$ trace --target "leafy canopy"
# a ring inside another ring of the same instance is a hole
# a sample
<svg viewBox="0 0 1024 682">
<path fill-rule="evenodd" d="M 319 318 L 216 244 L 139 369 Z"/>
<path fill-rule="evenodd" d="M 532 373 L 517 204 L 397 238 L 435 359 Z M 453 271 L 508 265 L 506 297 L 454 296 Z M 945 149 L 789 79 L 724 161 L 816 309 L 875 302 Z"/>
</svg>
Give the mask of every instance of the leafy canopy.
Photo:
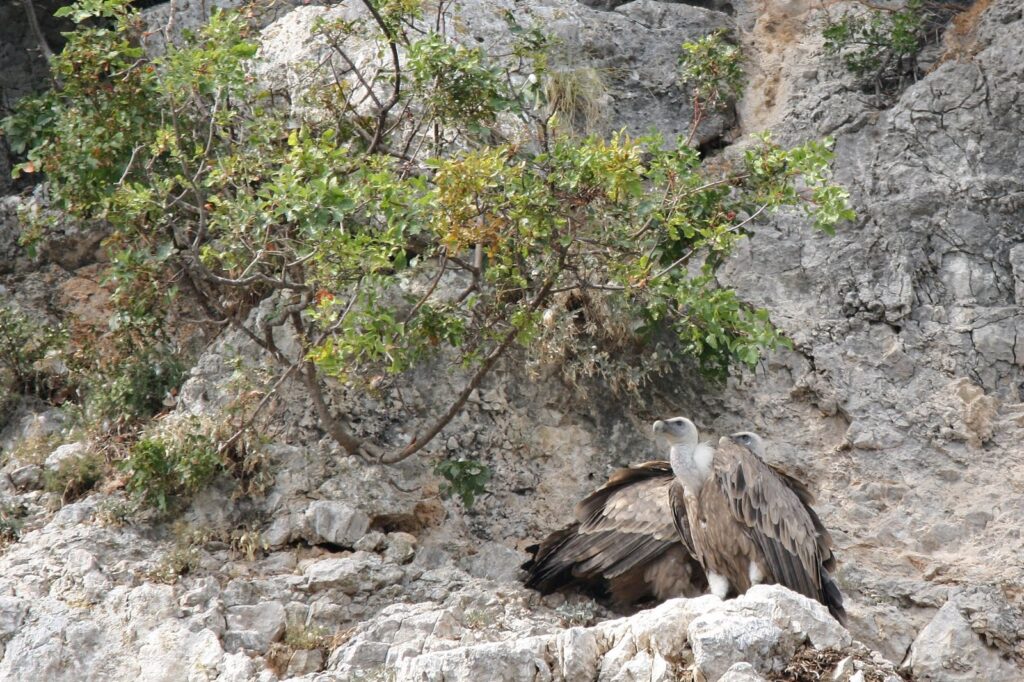
<svg viewBox="0 0 1024 682">
<path fill-rule="evenodd" d="M 395 462 L 414 453 L 442 430 L 502 356 L 518 345 L 531 357 L 555 359 L 569 375 L 601 374 L 615 387 L 634 390 L 686 356 L 711 375 L 724 376 L 734 364 L 755 364 L 764 350 L 786 343 L 763 310 L 754 309 L 716 282 L 715 270 L 758 219 L 783 206 L 801 206 L 821 231 L 853 217 L 845 191 L 830 183 L 830 141 L 783 149 L 764 135 L 738 158 L 710 170 L 688 144 L 626 135 L 575 137 L 553 129 L 543 86 L 548 62 L 543 35 L 509 22 L 516 44 L 508 59 L 496 61 L 433 30 L 420 17 L 419 3 L 366 0 L 361 20 L 324 22 L 318 32 L 335 62 L 334 77 L 310 91 L 328 117 L 298 121 L 250 74 L 249 59 L 257 52 L 248 27 L 240 17 L 218 12 L 196 35 L 158 58 L 141 50 L 138 15 L 120 0 L 82 0 L 63 12 L 84 23 L 53 63 L 61 88 L 24 103 L 2 124 L 13 148 L 27 155 L 17 172 L 45 173 L 57 204 L 77 218 L 109 222 L 115 302 L 123 319 L 158 327 L 169 296 L 191 296 L 211 318 L 242 330 L 278 364 L 282 374 L 304 381 L 325 429 L 345 448 Z M 467 382 L 450 407 L 407 443 L 389 451 L 378 441 L 353 436 L 323 379 L 377 387 L 444 350 L 466 369 Z M 684 46 L 683 77 L 695 83 L 695 102 L 707 110 L 739 92 L 739 50 L 718 36 Z M 468 505 L 483 488 L 489 474 L 472 462 L 450 461 L 437 468 Z M 136 476 L 170 481 L 172 464 L 161 444 L 142 442 L 134 452 Z M 298 338 L 302 353 L 290 356 L 274 341 L 285 328 Z M 350 53 L 371 40 L 379 61 L 363 66 Z M 270 314 L 247 315 L 256 303 L 271 298 Z"/>
</svg>

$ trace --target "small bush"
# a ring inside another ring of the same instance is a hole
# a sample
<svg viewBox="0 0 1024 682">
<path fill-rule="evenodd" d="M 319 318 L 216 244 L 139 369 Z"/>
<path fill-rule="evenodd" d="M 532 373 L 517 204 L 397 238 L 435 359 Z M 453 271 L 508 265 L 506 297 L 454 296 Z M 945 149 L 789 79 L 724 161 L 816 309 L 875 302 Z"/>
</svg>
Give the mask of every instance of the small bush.
<svg viewBox="0 0 1024 682">
<path fill-rule="evenodd" d="M 174 543 L 154 569 L 150 571 L 148 577 L 155 581 L 170 584 L 175 583 L 180 577 L 196 570 L 200 565 L 202 547 L 210 542 L 215 534 L 212 530 L 178 522 L 173 525 Z"/>
<path fill-rule="evenodd" d="M 709 110 L 719 109 L 740 96 L 745 80 L 743 69 L 743 55 L 739 46 L 728 41 L 727 34 L 723 29 L 695 41 L 683 43 L 679 60 L 681 80 L 692 87 L 694 100 L 700 103 L 703 108 Z"/>
<path fill-rule="evenodd" d="M 48 401 L 63 382 L 59 376 L 43 367 L 43 361 L 48 355 L 58 352 L 67 341 L 67 333 L 61 325 L 42 325 L 13 307 L 0 305 L 0 386 L 16 394 L 31 394 Z"/>
<path fill-rule="evenodd" d="M 840 57 L 846 69 L 859 78 L 862 86 L 880 96 L 897 93 L 924 74 L 917 59 L 925 47 L 938 41 L 944 27 L 951 17 L 964 3 L 928 0 L 909 0 L 902 9 L 874 8 L 864 11 L 846 13 L 835 21 L 829 21 L 823 32 L 826 53 Z"/>
<path fill-rule="evenodd" d="M 283 678 L 296 651 L 303 651 L 319 649 L 326 655 L 337 646 L 337 635 L 332 635 L 324 628 L 288 622 L 283 641 L 273 643 L 268 652 L 267 658 L 269 667 Z"/>
<path fill-rule="evenodd" d="M 476 498 L 486 490 L 486 483 L 490 480 L 492 473 L 488 466 L 478 461 L 460 458 L 443 460 L 436 465 L 434 470 L 436 474 L 441 476 L 448 482 L 441 490 L 443 495 L 456 495 L 467 509 L 472 507 Z"/>
<path fill-rule="evenodd" d="M 319 648 L 323 649 L 327 649 L 332 639 L 332 637 L 325 628 L 313 626 L 290 625 L 286 629 L 283 643 L 294 650 L 310 650 Z"/>
<path fill-rule="evenodd" d="M 130 454 L 121 464 L 121 468 L 127 475 L 126 489 L 141 506 L 154 509 L 163 514 L 168 512 L 174 502 L 188 498 L 208 485 L 220 474 L 225 471 L 225 465 L 212 439 L 203 433 L 188 432 L 181 435 L 143 438 L 132 447 Z"/>
<path fill-rule="evenodd" d="M 24 508 L 15 507 L 9 504 L 0 504 L 0 548 L 18 541 L 21 535 L 22 519 L 24 515 Z"/>
<path fill-rule="evenodd" d="M 90 452 L 80 456 L 67 458 L 61 461 L 56 468 L 45 472 L 44 477 L 46 491 L 60 495 L 62 503 L 66 504 L 79 498 L 92 489 L 101 481 L 106 471 L 107 465 L 105 458 L 99 453 Z"/>
<path fill-rule="evenodd" d="M 95 515 L 98 522 L 102 525 L 110 527 L 122 527 L 131 523 L 133 519 L 135 510 L 133 505 L 129 501 L 122 498 L 116 498 L 112 497 L 104 500 L 97 506 Z"/>
<path fill-rule="evenodd" d="M 41 465 L 52 451 L 60 444 L 61 438 L 54 434 L 36 432 L 19 439 L 8 452 L 3 453 L 3 462 L 14 460 L 22 464 L 34 464 Z"/>
<path fill-rule="evenodd" d="M 158 347 L 149 349 L 115 366 L 106 368 L 98 373 L 87 389 L 85 412 L 87 420 L 96 423 L 106 423 L 108 430 L 121 425 L 139 422 L 154 415 L 165 408 L 164 402 L 168 394 L 179 387 L 187 372 L 184 362 L 175 354 L 167 349 Z"/>
</svg>

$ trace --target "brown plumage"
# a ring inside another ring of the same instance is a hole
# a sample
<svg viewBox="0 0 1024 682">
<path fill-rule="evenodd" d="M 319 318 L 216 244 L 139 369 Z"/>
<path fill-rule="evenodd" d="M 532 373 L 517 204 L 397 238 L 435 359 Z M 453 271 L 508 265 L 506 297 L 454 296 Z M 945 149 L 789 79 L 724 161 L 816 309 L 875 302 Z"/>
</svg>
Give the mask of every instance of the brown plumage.
<svg viewBox="0 0 1024 682">
<path fill-rule="evenodd" d="M 676 519 L 671 510 L 668 493 L 675 480 L 669 462 L 655 461 L 615 471 L 605 485 L 577 504 L 575 511 L 576 521 L 564 529 L 554 532 L 538 545 L 527 548 L 535 556 L 522 566 L 527 572 L 526 585 L 545 594 L 570 585 L 595 594 L 609 597 L 620 608 L 652 599 L 661 600 L 678 596 L 695 596 L 706 591 L 706 582 L 700 566 L 682 544 L 675 528 Z"/>
<path fill-rule="evenodd" d="M 838 621 L 845 622 L 841 593 L 829 572 L 835 565 L 831 537 L 810 505 L 814 499 L 803 485 L 764 462 L 764 446 L 760 438 L 753 433 L 739 433 L 722 439 L 713 451 L 708 446 L 690 447 L 681 440 L 673 444 L 673 464 L 679 464 L 677 485 L 670 491 L 670 501 L 680 534 L 707 572 L 712 590 L 720 595 L 742 593 L 758 582 L 778 583 L 824 604 Z M 682 435 L 688 425 L 669 425 L 659 422 L 666 429 L 678 428 Z M 695 427 L 690 441 L 696 442 Z"/>
</svg>

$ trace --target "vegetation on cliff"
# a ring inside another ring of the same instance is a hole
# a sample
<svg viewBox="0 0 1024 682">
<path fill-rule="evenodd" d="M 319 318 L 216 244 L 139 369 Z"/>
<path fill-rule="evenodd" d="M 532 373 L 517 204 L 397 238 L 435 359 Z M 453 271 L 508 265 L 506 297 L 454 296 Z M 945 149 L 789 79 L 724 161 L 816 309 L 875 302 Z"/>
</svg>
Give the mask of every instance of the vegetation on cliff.
<svg viewBox="0 0 1024 682">
<path fill-rule="evenodd" d="M 764 350 L 786 343 L 763 310 L 753 309 L 717 283 L 714 271 L 759 218 L 783 206 L 802 206 L 816 228 L 828 231 L 851 215 L 844 190 L 830 182 L 828 140 L 785 150 L 764 136 L 738 156 L 706 164 L 689 139 L 670 146 L 657 137 L 574 135 L 559 121 L 576 115 L 547 99 L 553 91 L 567 92 L 564 74 L 554 90 L 546 36 L 507 17 L 515 41 L 512 53 L 494 59 L 443 34 L 415 1 L 365 0 L 363 19 L 320 24 L 318 30 L 349 67 L 310 93 L 321 114 L 301 121 L 247 67 L 258 48 L 243 16 L 218 13 L 183 45 L 156 57 L 142 50 L 140 17 L 122 0 L 83 0 L 64 11 L 81 24 L 52 64 L 58 89 L 22 103 L 2 124 L 12 148 L 26 155 L 17 172 L 46 174 L 56 205 L 85 224 L 104 224 L 115 315 L 103 358 L 94 358 L 92 387 L 131 386 L 132 357 L 169 357 L 168 311 L 196 306 L 211 323 L 235 326 L 262 348 L 278 369 L 263 388 L 267 397 L 288 378 L 304 383 L 324 429 L 346 450 L 392 464 L 417 452 L 449 423 L 499 360 L 518 345 L 534 358 L 556 361 L 569 379 L 598 375 L 617 391 L 636 391 L 652 376 L 689 361 L 710 375 L 724 376 L 735 363 L 754 365 Z M 377 390 L 442 351 L 465 369 L 465 386 L 449 407 L 409 443 L 389 444 L 357 438 L 333 407 L 329 379 Z M 683 47 L 681 75 L 692 89 L 695 117 L 735 97 L 742 79 L 738 49 L 718 35 Z M 167 463 L 168 443 L 144 439 L 135 446 L 128 487 L 162 508 L 167 500 L 148 488 L 188 489 L 194 485 Z M 268 403 L 256 400 L 202 455 L 202 470 L 217 471 Z M 438 468 L 467 503 L 486 480 L 486 470 L 449 465 Z M 110 390 L 82 390 L 85 405 L 108 403 Z M 290 355 L 280 345 L 281 331 L 298 339 L 299 351 Z M 25 240 L 46 239 L 46 221 L 37 219 Z M 374 45 L 374 61 L 352 53 L 352 44 Z M 269 296 L 275 304 L 271 315 L 251 314 Z M 413 277 L 427 284 L 414 292 L 407 285 Z M 150 399 L 174 388 L 160 382 Z"/>
</svg>

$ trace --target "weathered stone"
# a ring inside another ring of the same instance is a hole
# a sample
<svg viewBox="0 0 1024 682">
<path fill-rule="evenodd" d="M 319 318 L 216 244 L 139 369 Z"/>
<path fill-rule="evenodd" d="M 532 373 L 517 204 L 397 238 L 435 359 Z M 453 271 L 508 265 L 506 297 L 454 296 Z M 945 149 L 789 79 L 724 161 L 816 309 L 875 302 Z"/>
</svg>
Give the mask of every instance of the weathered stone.
<svg viewBox="0 0 1024 682">
<path fill-rule="evenodd" d="M 270 644 L 276 641 L 284 634 L 286 622 L 284 606 L 278 602 L 264 602 L 250 606 L 231 606 L 226 611 L 227 630 L 225 637 L 225 648 L 230 651 L 242 649 L 263 653 L 267 651 Z"/>
<path fill-rule="evenodd" d="M 693 651 L 695 666 L 694 675 L 697 682 L 713 681 L 719 679 L 737 659 L 752 664 L 755 669 L 770 672 L 782 672 L 775 667 L 781 662 L 790 659 L 795 651 L 795 644 L 786 638 L 783 630 L 766 618 L 740 616 L 731 613 L 715 612 L 692 621 L 687 635 Z"/>
<path fill-rule="evenodd" d="M 356 552 L 350 556 L 342 558 L 323 559 L 308 565 L 304 571 L 309 589 L 314 591 L 335 588 L 346 594 L 352 595 L 361 592 L 367 592 L 400 581 L 403 575 L 402 570 L 396 566 L 383 564 L 381 558 L 375 554 Z"/>
<path fill-rule="evenodd" d="M 12 635 L 18 632 L 29 610 L 29 603 L 22 599 L 17 597 L 7 596 L 0 596 L 0 641 L 3 641 Z"/>
<path fill-rule="evenodd" d="M 574 69 L 589 67 L 601 74 L 608 91 L 602 94 L 602 109 L 608 112 L 607 120 L 586 122 L 608 131 L 624 126 L 632 133 L 644 133 L 656 126 L 670 141 L 688 134 L 690 98 L 677 81 L 676 73 L 679 45 L 730 25 L 727 15 L 688 5 L 638 0 L 608 12 L 595 11 L 571 0 L 538 0 L 527 3 L 514 3 L 510 0 L 492 0 L 488 3 L 460 2 L 451 4 L 450 29 L 458 38 L 472 44 L 482 43 L 489 55 L 509 54 L 511 35 L 502 15 L 513 11 L 520 26 L 539 25 L 558 40 L 564 70 L 571 74 Z M 361 4 L 328 8 L 299 8 L 264 30 L 256 71 L 265 82 L 290 93 L 291 113 L 298 119 L 321 118 L 325 112 L 305 95 L 316 83 L 333 77 L 334 70 L 321 68 L 323 64 L 337 62 L 339 75 L 354 92 L 360 114 L 371 114 L 374 97 L 367 97 L 364 82 L 375 82 L 374 91 L 377 101 L 387 99 L 384 81 L 373 77 L 390 66 L 388 60 L 381 60 L 381 46 L 365 30 L 346 37 L 344 46 L 348 59 L 364 73 L 363 81 L 356 78 L 341 57 L 332 51 L 327 41 L 316 37 L 311 29 L 320 21 L 364 22 L 370 19 Z M 732 118 L 715 113 L 706 116 L 695 135 L 702 142 L 720 136 Z M 629 63 L 626 69 L 614 68 Z"/>
<path fill-rule="evenodd" d="M 481 545 L 473 555 L 463 560 L 462 565 L 467 572 L 476 577 L 505 581 L 515 580 L 519 572 L 519 568 L 524 560 L 524 555 L 500 543 L 489 542 Z"/>
<path fill-rule="evenodd" d="M 379 531 L 371 531 L 367 533 L 354 544 L 353 548 L 358 551 L 373 552 L 379 551 L 385 547 L 387 543 L 387 538 L 385 534 Z"/>
<path fill-rule="evenodd" d="M 1010 248 L 1009 253 L 1010 264 L 1014 280 L 1014 284 L 1015 300 L 1018 305 L 1024 305 L 1024 244 L 1019 244 Z"/>
<path fill-rule="evenodd" d="M 746 596 L 725 603 L 711 595 L 697 599 L 676 599 L 628 618 L 606 621 L 589 628 L 579 627 L 504 643 L 462 644 L 476 628 L 494 626 L 483 614 L 495 613 L 488 609 L 431 610 L 429 605 L 400 605 L 385 610 L 381 617 L 365 625 L 332 656 L 327 671 L 355 677 L 383 667 L 395 668 L 412 679 L 476 680 L 489 660 L 494 664 L 489 679 L 518 679 L 527 672 L 538 679 L 673 680 L 692 666 L 686 653 L 692 645 L 696 662 L 693 671 L 700 679 L 716 679 L 738 663 L 753 662 L 754 677 L 737 679 L 760 679 L 761 672 L 780 671 L 789 661 L 796 648 L 805 644 L 842 649 L 851 645 L 849 634 L 829 617 L 822 606 L 784 589 L 772 586 L 759 588 Z M 748 669 L 740 665 L 734 672 L 738 676 Z"/>
<path fill-rule="evenodd" d="M 385 561 L 401 564 L 405 564 L 411 561 L 415 555 L 417 543 L 416 537 L 408 533 L 398 532 L 387 534 L 387 546 L 384 552 L 384 557 Z"/>
<path fill-rule="evenodd" d="M 17 489 L 24 491 L 41 489 L 43 484 L 43 470 L 39 465 L 31 464 L 19 467 L 10 473 L 10 479 Z"/>
<path fill-rule="evenodd" d="M 220 589 L 215 579 L 211 578 L 201 578 L 186 592 L 179 599 L 179 605 L 183 607 L 192 607 L 204 605 L 212 599 L 220 594 Z"/>
<path fill-rule="evenodd" d="M 304 516 L 306 539 L 312 544 L 327 543 L 343 547 L 352 547 L 366 532 L 369 526 L 370 520 L 366 514 L 343 503 L 329 500 L 318 500 L 309 505 Z"/>
<path fill-rule="evenodd" d="M 300 649 L 295 651 L 290 655 L 285 672 L 285 677 L 296 677 L 317 672 L 323 668 L 324 662 L 324 657 L 323 652 L 319 649 Z"/>
<path fill-rule="evenodd" d="M 61 445 L 54 449 L 46 459 L 44 463 L 46 469 L 55 469 L 65 460 L 79 458 L 88 453 L 88 444 L 81 442 L 74 442 Z"/>
<path fill-rule="evenodd" d="M 766 682 L 766 678 L 759 674 L 750 663 L 743 662 L 733 664 L 719 679 L 718 682 Z"/>
<path fill-rule="evenodd" d="M 956 682 L 977 679 L 979 671 L 984 671 L 984 679 L 996 682 L 1008 682 L 1021 679 L 1021 668 L 1001 656 L 995 648 L 986 645 L 980 636 L 972 630 L 970 622 L 965 618 L 954 600 L 950 600 L 937 612 L 932 620 L 917 636 L 910 651 L 909 667 L 916 679 L 938 682 Z"/>
</svg>

